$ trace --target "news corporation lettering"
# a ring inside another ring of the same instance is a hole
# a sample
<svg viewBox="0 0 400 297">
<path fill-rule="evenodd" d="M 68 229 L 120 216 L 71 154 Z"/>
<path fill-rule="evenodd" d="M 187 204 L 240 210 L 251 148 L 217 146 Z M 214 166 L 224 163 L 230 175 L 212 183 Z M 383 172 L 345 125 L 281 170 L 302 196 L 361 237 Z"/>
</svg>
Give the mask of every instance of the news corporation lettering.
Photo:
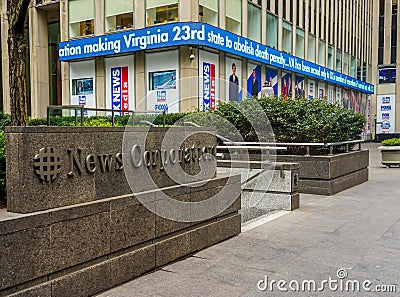
<svg viewBox="0 0 400 297">
<path fill-rule="evenodd" d="M 216 155 L 216 146 L 198 147 L 174 148 L 166 149 L 146 150 L 140 145 L 133 145 L 130 151 L 130 162 L 129 166 L 133 166 L 135 168 L 157 168 L 162 171 L 168 163 L 171 166 L 184 163 L 191 164 L 195 164 L 202 160 L 207 161 L 213 160 Z M 123 157 L 123 153 L 109 154 L 98 154 L 94 153 L 84 156 L 81 149 L 67 149 L 69 169 L 67 175 L 73 178 L 77 172 L 80 176 L 85 171 L 89 174 L 93 174 L 98 171 L 104 173 L 109 172 L 112 170 L 119 171 L 124 169 Z"/>
<path fill-rule="evenodd" d="M 85 38 L 63 42 L 59 43 L 59 56 L 61 61 L 68 61 L 93 57 L 111 55 L 146 50 L 186 45 L 205 46 L 246 58 L 268 65 L 277 67 L 289 71 L 346 87 L 371 94 L 374 93 L 374 86 L 365 82 L 356 79 L 327 68 L 293 56 L 248 39 L 215 27 L 208 24 L 193 22 L 182 22 L 151 27 L 143 29 L 133 30 L 99 36 Z"/>
</svg>

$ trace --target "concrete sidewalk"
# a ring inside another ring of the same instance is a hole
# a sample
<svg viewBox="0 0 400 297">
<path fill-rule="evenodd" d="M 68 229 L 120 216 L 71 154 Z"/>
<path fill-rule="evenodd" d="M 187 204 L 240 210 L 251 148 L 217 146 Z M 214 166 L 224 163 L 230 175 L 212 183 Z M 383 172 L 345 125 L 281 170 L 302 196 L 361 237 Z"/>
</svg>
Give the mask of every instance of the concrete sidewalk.
<svg viewBox="0 0 400 297">
<path fill-rule="evenodd" d="M 367 279 L 373 283 L 368 287 L 373 290 L 379 285 L 400 284 L 400 168 L 385 168 L 380 165 L 380 157 L 377 144 L 365 144 L 363 148 L 370 148 L 370 181 L 366 183 L 331 197 L 301 194 L 301 208 L 239 235 L 239 236 L 207 249 L 185 260 L 170 265 L 161 270 L 142 277 L 99 295 L 103 297 L 110 296 L 126 297 L 153 296 L 171 297 L 184 296 L 400 296 L 400 286 L 397 286 L 397 293 L 379 293 L 361 291 L 357 293 L 346 293 L 342 291 L 331 292 L 326 284 L 323 292 L 280 292 L 275 284 L 274 291 L 260 291 L 256 284 L 267 276 L 269 280 L 297 280 L 300 284 L 304 280 L 315 280 L 319 288 L 322 280 L 339 280 L 337 273 L 339 269 L 345 269 L 348 276 L 344 280 L 358 280 L 362 284 Z"/>
</svg>

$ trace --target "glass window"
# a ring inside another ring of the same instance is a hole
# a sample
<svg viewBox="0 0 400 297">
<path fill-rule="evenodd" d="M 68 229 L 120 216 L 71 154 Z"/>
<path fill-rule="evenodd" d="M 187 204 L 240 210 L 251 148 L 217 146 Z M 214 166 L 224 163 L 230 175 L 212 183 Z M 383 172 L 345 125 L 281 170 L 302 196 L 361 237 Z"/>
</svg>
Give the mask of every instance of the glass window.
<svg viewBox="0 0 400 297">
<path fill-rule="evenodd" d="M 133 27 L 133 0 L 105 0 L 105 31 L 111 31 L 129 28 Z"/>
<path fill-rule="evenodd" d="M 146 16 L 147 22 L 146 20 L 147 25 L 151 25 L 175 21 L 179 21 L 178 12 L 178 0 L 146 0 Z"/>
<path fill-rule="evenodd" d="M 237 34 L 241 34 L 242 16 L 242 1 L 240 0 L 225 0 L 226 2 L 226 30 Z"/>
<path fill-rule="evenodd" d="M 333 62 L 334 56 L 334 49 L 333 47 L 329 45 L 328 48 L 328 59 L 327 64 L 328 62 L 327 66 L 328 68 L 333 69 L 334 61 Z"/>
<path fill-rule="evenodd" d="M 356 77 L 356 59 L 353 55 L 351 58 L 350 71 L 350 76 L 355 77 Z"/>
<path fill-rule="evenodd" d="M 342 72 L 342 52 L 341 50 L 337 50 L 336 59 L 336 71 L 338 72 Z"/>
<path fill-rule="evenodd" d="M 315 62 L 316 54 L 316 40 L 315 36 L 309 35 L 308 42 L 308 60 L 312 62 Z"/>
<path fill-rule="evenodd" d="M 266 40 L 266 44 L 271 47 L 276 48 L 278 47 L 278 18 L 275 16 L 269 13 L 267 13 L 267 27 L 266 31 L 267 33 Z"/>
<path fill-rule="evenodd" d="M 282 50 L 288 53 L 292 53 L 292 45 L 293 41 L 292 30 L 292 26 L 291 24 L 284 21 L 283 23 L 282 44 Z"/>
<path fill-rule="evenodd" d="M 298 28 L 297 27 L 296 34 L 296 56 L 301 57 L 299 58 L 304 58 L 305 44 L 305 35 L 304 31 Z"/>
<path fill-rule="evenodd" d="M 318 40 L 318 63 L 321 65 L 325 66 L 326 64 L 326 43 L 324 41 L 320 40 Z"/>
<path fill-rule="evenodd" d="M 348 72 L 349 66 L 349 55 L 346 53 L 344 53 L 344 60 L 343 73 L 345 74 L 349 74 L 349 70 Z"/>
<path fill-rule="evenodd" d="M 69 10 L 69 36 L 72 37 L 84 36 L 87 35 L 94 34 L 94 0 L 68 0 Z"/>
<path fill-rule="evenodd" d="M 199 0 L 199 21 L 202 22 L 210 24 L 216 26 L 218 26 L 218 5 L 219 1 L 217 0 Z"/>
<path fill-rule="evenodd" d="M 256 41 L 261 42 L 261 7 L 257 6 L 252 3 L 248 2 L 248 38 Z"/>
</svg>

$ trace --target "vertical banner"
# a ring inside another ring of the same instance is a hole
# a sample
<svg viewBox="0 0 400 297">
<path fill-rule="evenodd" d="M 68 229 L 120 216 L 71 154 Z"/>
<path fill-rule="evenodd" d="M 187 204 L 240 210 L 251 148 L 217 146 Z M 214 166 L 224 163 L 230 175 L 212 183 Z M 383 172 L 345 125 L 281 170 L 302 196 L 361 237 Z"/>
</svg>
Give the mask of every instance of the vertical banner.
<svg viewBox="0 0 400 297">
<path fill-rule="evenodd" d="M 320 82 L 318 84 L 318 96 L 319 100 L 324 100 L 326 95 L 325 92 L 325 84 Z"/>
<path fill-rule="evenodd" d="M 328 102 L 331 104 L 335 103 L 334 102 L 334 89 L 332 85 L 328 85 Z"/>
<path fill-rule="evenodd" d="M 367 120 L 366 125 L 366 130 L 367 134 L 371 134 L 371 100 L 369 96 L 368 95 L 367 101 L 367 105 L 366 116 Z"/>
<path fill-rule="evenodd" d="M 248 63 L 247 66 L 248 71 L 247 88 L 248 96 L 253 97 L 257 97 L 261 89 L 261 66 Z"/>
<path fill-rule="evenodd" d="M 226 80 L 227 80 L 226 85 L 226 101 L 241 102 L 242 98 L 242 92 L 241 88 L 242 80 L 242 63 L 240 60 L 236 60 L 228 57 L 226 57 L 226 75 L 227 73 Z"/>
<path fill-rule="evenodd" d="M 343 102 L 343 106 L 344 108 L 349 109 L 351 105 L 350 104 L 350 91 L 347 89 L 345 89 L 344 92 Z"/>
<path fill-rule="evenodd" d="M 215 110 L 216 106 L 216 90 L 215 65 L 207 62 L 203 62 L 203 111 L 208 110 Z"/>
<path fill-rule="evenodd" d="M 314 100 L 315 92 L 315 81 L 309 79 L 308 82 L 308 96 L 309 100 Z"/>
<path fill-rule="evenodd" d="M 268 81 L 269 82 L 271 87 L 272 87 L 274 92 L 274 96 L 277 96 L 278 94 L 278 71 L 274 69 L 268 68 L 266 68 L 266 81 Z"/>
<path fill-rule="evenodd" d="M 122 80 L 122 109 L 127 110 L 129 109 L 129 82 L 128 67 L 126 66 L 122 67 L 121 66 Z M 124 112 L 123 115 L 129 115 L 129 113 L 128 112 Z"/>
<path fill-rule="evenodd" d="M 336 87 L 336 103 L 343 107 L 342 93 L 342 89 L 340 87 Z"/>
<path fill-rule="evenodd" d="M 395 94 L 391 95 L 377 95 L 377 134 L 384 133 L 395 133 Z"/>
<path fill-rule="evenodd" d="M 114 110 L 129 109 L 129 83 L 128 66 L 118 67 L 111 68 L 111 76 L 112 108 Z M 129 113 L 121 113 L 125 115 Z"/>
<path fill-rule="evenodd" d="M 282 72 L 282 88 L 281 95 L 286 99 L 291 97 L 292 93 L 292 81 L 291 79 L 292 75 L 293 74 L 289 73 Z"/>
<path fill-rule="evenodd" d="M 304 77 L 296 75 L 295 82 L 295 97 L 298 99 L 304 99 L 305 95 L 304 86 Z"/>
</svg>

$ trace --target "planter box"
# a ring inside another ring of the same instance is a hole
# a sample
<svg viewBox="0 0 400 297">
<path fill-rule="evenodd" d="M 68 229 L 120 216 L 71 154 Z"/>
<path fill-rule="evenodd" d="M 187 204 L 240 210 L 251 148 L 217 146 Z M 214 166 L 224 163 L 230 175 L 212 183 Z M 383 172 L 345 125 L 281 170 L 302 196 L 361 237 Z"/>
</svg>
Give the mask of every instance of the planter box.
<svg viewBox="0 0 400 297">
<path fill-rule="evenodd" d="M 378 148 L 381 152 L 382 161 L 380 162 L 384 165 L 389 167 L 394 166 L 399 166 L 400 168 L 400 146 L 382 146 Z"/>
<path fill-rule="evenodd" d="M 276 162 L 286 162 L 299 163 L 300 167 L 300 173 L 299 192 L 304 193 L 324 195 L 334 195 L 342 191 L 368 181 L 369 150 L 361 150 L 330 156 L 310 156 L 288 155 L 277 156 Z"/>
</svg>

